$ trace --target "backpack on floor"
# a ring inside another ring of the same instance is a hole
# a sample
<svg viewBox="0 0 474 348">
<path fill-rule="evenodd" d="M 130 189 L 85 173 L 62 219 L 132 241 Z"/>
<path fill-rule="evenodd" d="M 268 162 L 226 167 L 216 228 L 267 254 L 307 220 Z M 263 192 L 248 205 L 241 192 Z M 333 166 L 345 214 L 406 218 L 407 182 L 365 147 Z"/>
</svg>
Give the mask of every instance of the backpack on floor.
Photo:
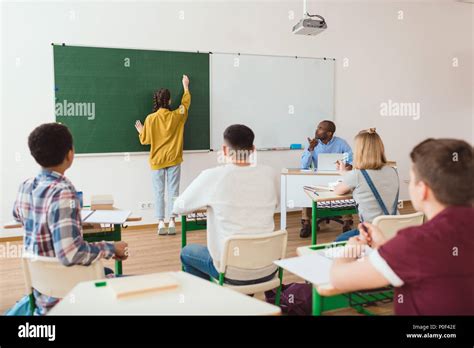
<svg viewBox="0 0 474 348">
<path fill-rule="evenodd" d="M 29 295 L 26 295 L 20 299 L 15 305 L 8 310 L 6 311 L 4 315 L 9 316 L 28 316 L 32 315 L 32 310 L 29 299 Z"/>
<path fill-rule="evenodd" d="M 311 284 L 301 283 L 291 283 L 286 285 L 282 285 L 282 288 L 280 301 L 280 305 L 282 312 L 288 315 L 311 315 L 312 311 L 312 288 Z M 265 291 L 266 302 L 273 304 L 275 303 L 276 289 Z"/>
</svg>

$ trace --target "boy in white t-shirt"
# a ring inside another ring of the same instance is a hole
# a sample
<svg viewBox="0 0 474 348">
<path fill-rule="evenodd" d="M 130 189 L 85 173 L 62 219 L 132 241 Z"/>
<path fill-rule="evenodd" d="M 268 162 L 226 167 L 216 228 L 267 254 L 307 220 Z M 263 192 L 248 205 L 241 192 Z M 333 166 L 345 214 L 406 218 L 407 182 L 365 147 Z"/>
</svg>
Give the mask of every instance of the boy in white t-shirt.
<svg viewBox="0 0 474 348">
<path fill-rule="evenodd" d="M 177 214 L 184 214 L 192 212 L 198 209 L 207 207 L 207 246 L 194 244 L 188 245 L 181 251 L 181 259 L 185 272 L 207 279 L 211 276 L 218 278 L 218 267 L 226 238 L 236 234 L 260 234 L 274 231 L 274 214 L 279 201 L 277 175 L 271 167 L 256 164 L 253 130 L 244 125 L 231 125 L 224 131 L 224 143 L 222 147 L 222 156 L 218 157 L 226 164 L 203 171 L 175 201 L 173 211 Z M 266 281 L 273 277 L 277 269 L 274 264 L 257 270 L 235 269 L 226 273 L 225 283 L 239 285 L 256 283 Z"/>
</svg>

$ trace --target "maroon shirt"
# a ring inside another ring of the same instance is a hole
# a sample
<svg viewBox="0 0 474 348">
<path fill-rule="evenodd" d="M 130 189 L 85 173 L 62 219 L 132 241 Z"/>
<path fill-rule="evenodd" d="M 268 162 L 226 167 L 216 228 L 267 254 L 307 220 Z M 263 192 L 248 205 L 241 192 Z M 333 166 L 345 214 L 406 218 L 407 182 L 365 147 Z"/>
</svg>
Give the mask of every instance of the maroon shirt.
<svg viewBox="0 0 474 348">
<path fill-rule="evenodd" d="M 426 223 L 420 226 L 403 229 L 392 239 L 378 249 L 380 255 L 394 272 L 405 283 L 400 287 L 395 288 L 395 311 L 396 315 L 474 315 L 474 208 L 457 206 L 447 208 Z"/>
</svg>

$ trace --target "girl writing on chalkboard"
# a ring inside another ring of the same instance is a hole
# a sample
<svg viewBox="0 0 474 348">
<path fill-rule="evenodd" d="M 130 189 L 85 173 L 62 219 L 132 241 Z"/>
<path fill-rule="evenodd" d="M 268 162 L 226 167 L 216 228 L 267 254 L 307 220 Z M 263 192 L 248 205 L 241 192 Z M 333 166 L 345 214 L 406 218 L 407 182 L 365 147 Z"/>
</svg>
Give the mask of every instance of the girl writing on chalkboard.
<svg viewBox="0 0 474 348">
<path fill-rule="evenodd" d="M 156 204 L 156 212 L 158 220 L 158 235 L 175 234 L 175 217 L 172 213 L 174 199 L 179 195 L 180 169 L 181 162 L 183 161 L 183 142 L 184 126 L 188 116 L 188 112 L 191 101 L 191 96 L 189 90 L 189 78 L 183 74 L 182 81 L 184 91 L 180 106 L 174 110 L 170 110 L 170 104 L 171 98 L 169 89 L 163 88 L 153 94 L 154 105 L 153 113 L 148 115 L 145 120 L 144 125 L 137 119 L 135 126 L 139 134 L 139 139 L 142 145 L 151 145 L 150 149 L 149 162 L 152 172 L 152 178 Z M 164 198 L 165 188 L 165 180 L 167 185 L 167 216 L 169 219 L 168 229 L 165 228 L 165 202 Z"/>
</svg>

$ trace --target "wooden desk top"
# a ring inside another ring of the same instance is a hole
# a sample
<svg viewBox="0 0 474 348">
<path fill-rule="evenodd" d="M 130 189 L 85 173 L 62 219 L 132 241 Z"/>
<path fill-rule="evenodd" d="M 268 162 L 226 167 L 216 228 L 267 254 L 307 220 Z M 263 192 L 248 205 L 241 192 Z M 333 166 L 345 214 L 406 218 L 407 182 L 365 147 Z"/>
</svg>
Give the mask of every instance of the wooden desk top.
<svg viewBox="0 0 474 348">
<path fill-rule="evenodd" d="M 282 175 L 323 175 L 340 176 L 342 175 L 338 172 L 328 172 L 326 173 L 322 172 L 318 172 L 310 169 L 306 170 L 298 168 L 284 168 L 280 171 Z"/>
<path fill-rule="evenodd" d="M 10 222 L 9 222 L 4 225 L 3 228 L 8 229 L 12 229 L 21 228 L 23 227 L 21 223 L 14 221 Z M 141 221 L 142 219 L 142 217 L 138 216 L 129 216 L 126 221 L 129 222 L 134 222 Z"/>
<path fill-rule="evenodd" d="M 15 241 L 19 241 L 23 239 L 23 231 L 12 231 L 4 234 L 0 233 L 0 242 Z M 4 224 L 3 228 L 6 230 L 10 230 L 19 229 L 23 228 L 23 226 L 20 222 L 12 221 Z M 85 223 L 84 222 L 83 229 L 88 233 L 99 232 L 103 231 L 101 229 L 97 229 L 97 226 Z M 130 215 L 125 222 L 134 222 L 141 221 L 143 217 Z"/>
<path fill-rule="evenodd" d="M 5 224 L 4 224 L 3 228 L 6 229 L 11 229 L 22 228 L 22 224 L 18 222 L 14 221 L 10 221 L 12 222 L 9 222 Z"/>
<path fill-rule="evenodd" d="M 326 190 L 317 191 L 318 196 L 313 192 L 308 190 L 304 190 L 304 191 L 312 201 L 321 202 L 326 202 L 342 200 L 346 200 L 353 199 L 353 198 L 352 194 L 348 194 L 340 195 L 337 194 L 332 191 L 324 191 Z"/>
<path fill-rule="evenodd" d="M 337 172 L 322 173 L 310 169 L 306 170 L 299 168 L 284 168 L 280 171 L 282 175 L 332 175 L 340 176 L 342 175 Z M 387 165 L 394 167 L 398 164 L 394 161 L 387 161 Z"/>
</svg>

